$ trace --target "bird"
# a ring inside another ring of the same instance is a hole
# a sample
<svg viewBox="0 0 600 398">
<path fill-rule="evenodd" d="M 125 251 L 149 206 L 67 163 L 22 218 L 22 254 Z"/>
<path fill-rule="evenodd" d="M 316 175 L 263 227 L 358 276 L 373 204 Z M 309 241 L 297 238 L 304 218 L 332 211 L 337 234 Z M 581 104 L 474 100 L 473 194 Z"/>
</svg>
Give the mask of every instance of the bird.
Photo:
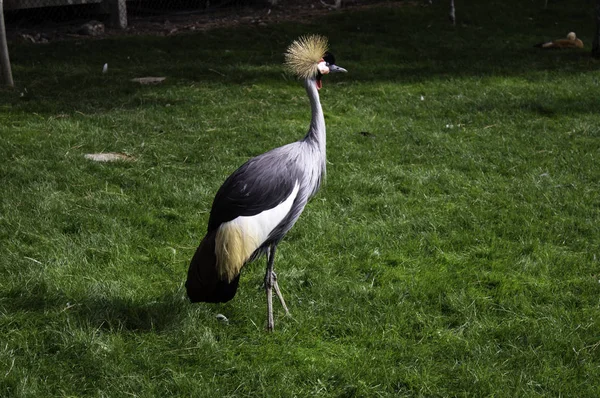
<svg viewBox="0 0 600 398">
<path fill-rule="evenodd" d="M 185 286 L 190 302 L 226 302 L 234 298 L 237 291 L 242 267 L 264 255 L 267 263 L 264 281 L 267 298 L 267 331 L 273 331 L 274 326 L 272 298 L 274 289 L 285 312 L 289 314 L 274 271 L 274 263 L 277 246 L 296 222 L 310 199 L 318 192 L 326 172 L 326 127 L 319 92 L 322 87 L 322 77 L 327 74 L 348 71 L 335 64 L 335 57 L 328 49 L 328 40 L 323 36 L 314 34 L 300 37 L 292 42 L 285 53 L 285 63 L 288 69 L 302 80 L 311 105 L 311 118 L 308 131 L 302 139 L 271 150 L 248 160 L 228 177 L 216 193 L 212 205 L 206 233 L 191 260 Z"/>
<path fill-rule="evenodd" d="M 567 34 L 566 39 L 559 39 L 547 42 L 539 43 L 534 46 L 546 49 L 555 49 L 578 48 L 583 48 L 584 46 L 582 41 L 576 37 L 576 35 L 573 31 Z"/>
</svg>

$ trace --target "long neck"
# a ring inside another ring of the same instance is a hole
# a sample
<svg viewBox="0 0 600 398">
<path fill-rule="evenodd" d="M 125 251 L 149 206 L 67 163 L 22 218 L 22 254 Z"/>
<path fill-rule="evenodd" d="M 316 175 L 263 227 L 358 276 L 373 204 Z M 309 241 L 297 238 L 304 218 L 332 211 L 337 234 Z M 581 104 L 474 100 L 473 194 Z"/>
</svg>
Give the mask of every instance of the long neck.
<svg viewBox="0 0 600 398">
<path fill-rule="evenodd" d="M 311 104 L 311 121 L 308 133 L 303 140 L 312 143 L 317 144 L 323 154 L 325 154 L 326 136 L 326 130 L 324 117 L 316 84 L 315 79 L 306 79 L 304 84 Z"/>
</svg>

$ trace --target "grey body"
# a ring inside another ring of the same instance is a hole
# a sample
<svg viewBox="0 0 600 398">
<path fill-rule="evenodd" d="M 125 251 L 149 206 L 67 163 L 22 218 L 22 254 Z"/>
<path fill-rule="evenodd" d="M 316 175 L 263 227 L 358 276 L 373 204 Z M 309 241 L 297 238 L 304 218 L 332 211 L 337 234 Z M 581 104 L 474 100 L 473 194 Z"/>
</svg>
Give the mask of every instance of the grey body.
<svg viewBox="0 0 600 398">
<path fill-rule="evenodd" d="M 311 102 L 312 120 L 308 133 L 302 140 L 277 148 L 251 159 L 235 171 L 224 183 L 216 194 L 210 216 L 208 227 L 208 233 L 218 228 L 222 223 L 230 221 L 240 216 L 253 216 L 277 206 L 290 196 L 296 183 L 299 185 L 299 191 L 288 214 L 270 234 L 267 240 L 252 257 L 253 260 L 268 247 L 279 242 L 294 225 L 307 203 L 318 191 L 325 173 L 326 161 L 326 135 L 324 119 L 315 82 L 310 79 L 305 81 L 305 86 Z"/>
</svg>

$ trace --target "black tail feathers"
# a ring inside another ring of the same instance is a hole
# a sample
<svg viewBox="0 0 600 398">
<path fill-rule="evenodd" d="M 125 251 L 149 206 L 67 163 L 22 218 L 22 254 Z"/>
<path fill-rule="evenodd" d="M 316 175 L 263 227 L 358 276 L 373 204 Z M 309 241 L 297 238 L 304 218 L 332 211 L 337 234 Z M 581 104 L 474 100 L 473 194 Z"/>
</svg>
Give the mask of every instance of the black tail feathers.
<svg viewBox="0 0 600 398">
<path fill-rule="evenodd" d="M 238 287 L 239 279 L 239 273 L 232 281 L 220 280 L 216 268 L 215 239 L 215 232 L 206 235 L 196 251 L 193 257 L 188 270 L 188 277 L 186 283 L 187 294 L 191 302 L 226 302 L 232 299 L 235 295 Z"/>
<path fill-rule="evenodd" d="M 235 279 L 230 282 L 222 281 L 217 281 L 214 288 L 210 288 L 194 286 L 193 281 L 191 284 L 189 278 L 186 283 L 187 295 L 192 303 L 201 302 L 218 303 L 230 301 L 235 295 L 238 287 L 239 279 L 239 274 Z"/>
</svg>

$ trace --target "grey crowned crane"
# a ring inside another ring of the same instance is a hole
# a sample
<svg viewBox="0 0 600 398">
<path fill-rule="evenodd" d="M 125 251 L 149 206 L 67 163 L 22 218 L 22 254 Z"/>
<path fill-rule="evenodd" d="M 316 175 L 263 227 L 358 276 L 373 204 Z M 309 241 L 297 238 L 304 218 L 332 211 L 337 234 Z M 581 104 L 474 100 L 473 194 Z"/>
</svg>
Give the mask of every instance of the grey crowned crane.
<svg viewBox="0 0 600 398">
<path fill-rule="evenodd" d="M 226 302 L 232 299 L 236 293 L 242 267 L 266 253 L 267 265 L 264 282 L 267 295 L 267 330 L 272 331 L 274 327 L 272 300 L 272 293 L 274 289 L 287 314 L 289 312 L 278 285 L 274 267 L 275 252 L 278 244 L 293 226 L 309 201 L 318 191 L 325 172 L 326 162 L 326 128 L 318 91 L 322 86 L 323 74 L 347 71 L 335 65 L 334 56 L 327 51 L 327 41 L 323 36 L 313 35 L 295 40 L 286 51 L 286 66 L 303 80 L 310 101 L 312 114 L 309 130 L 303 139 L 269 151 L 249 160 L 228 177 L 215 196 L 210 214 L 206 236 L 202 240 L 191 261 L 186 284 L 187 294 L 192 302 Z"/>
</svg>

